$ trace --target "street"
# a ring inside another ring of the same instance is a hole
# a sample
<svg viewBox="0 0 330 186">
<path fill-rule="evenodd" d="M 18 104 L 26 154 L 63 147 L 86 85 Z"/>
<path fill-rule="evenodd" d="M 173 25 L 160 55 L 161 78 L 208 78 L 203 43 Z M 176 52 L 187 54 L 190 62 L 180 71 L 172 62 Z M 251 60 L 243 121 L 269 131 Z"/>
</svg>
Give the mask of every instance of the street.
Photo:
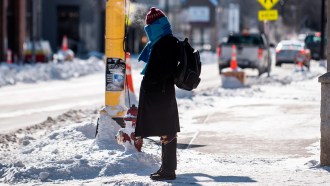
<svg viewBox="0 0 330 186">
<path fill-rule="evenodd" d="M 1 133 L 6 133 L 6 132 L 40 123 L 46 120 L 48 116 L 54 117 L 63 113 L 71 109 L 78 109 L 97 108 L 101 107 L 104 99 L 104 92 L 103 87 L 104 83 L 103 74 L 98 74 L 69 80 L 67 81 L 61 81 L 41 82 L 37 84 L 21 84 L 13 86 L 2 87 L 0 93 L 0 125 Z"/>
</svg>

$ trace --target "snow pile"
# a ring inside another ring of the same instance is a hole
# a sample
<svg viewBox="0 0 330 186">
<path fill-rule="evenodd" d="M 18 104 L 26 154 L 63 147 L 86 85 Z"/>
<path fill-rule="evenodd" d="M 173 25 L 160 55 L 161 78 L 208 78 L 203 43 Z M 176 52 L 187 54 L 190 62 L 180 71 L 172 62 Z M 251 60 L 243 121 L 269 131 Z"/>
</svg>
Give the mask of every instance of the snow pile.
<svg viewBox="0 0 330 186">
<path fill-rule="evenodd" d="M 113 121 L 110 125 L 109 122 L 107 122 L 112 120 L 110 116 L 109 115 L 105 115 L 103 114 L 98 120 L 98 126 L 97 130 L 98 134 L 96 137 L 96 142 L 100 149 L 108 149 L 117 148 L 121 147 L 116 143 L 115 135 L 116 137 L 117 132 L 120 128 L 120 126 L 114 122 Z M 94 132 L 96 129 L 95 127 L 95 129 Z"/>
<path fill-rule="evenodd" d="M 204 51 L 200 53 L 200 59 L 203 65 L 204 64 L 217 63 L 217 61 L 218 59 L 216 54 L 212 52 L 206 51 Z"/>
<path fill-rule="evenodd" d="M 235 77 L 228 76 L 228 77 L 223 76 L 221 77 L 222 81 L 222 87 L 224 88 L 235 89 L 239 88 L 243 88 L 245 87 L 244 84 L 243 84 Z"/>
<path fill-rule="evenodd" d="M 0 160 L 0 182 L 7 183 L 27 182 L 31 183 L 41 181 L 52 181 L 59 182 L 64 180 L 83 179 L 93 179 L 97 177 L 117 175 L 122 172 L 129 173 L 138 173 L 146 174 L 158 167 L 159 157 L 148 153 L 137 153 L 125 154 L 123 147 L 113 144 L 102 144 L 102 141 L 95 140 L 95 135 L 96 125 L 93 123 L 86 123 L 82 124 L 73 124 L 54 131 L 43 137 L 37 140 L 30 136 L 25 136 L 20 149 L 15 152 L 2 152 Z M 107 125 L 116 125 L 112 119 Z M 107 145 L 110 148 L 104 149 Z M 143 171 L 139 167 L 144 167 Z"/>
<path fill-rule="evenodd" d="M 104 65 L 102 61 L 95 58 L 91 58 L 87 60 L 82 60 L 76 59 L 72 62 L 50 63 L 38 63 L 34 65 L 27 64 L 22 66 L 18 65 L 9 65 L 5 63 L 0 63 L 0 87 L 8 85 L 13 85 L 19 83 L 35 83 L 40 81 L 59 80 L 65 80 L 70 78 L 83 76 L 94 73 L 99 72 L 104 70 Z"/>
<path fill-rule="evenodd" d="M 299 72 L 292 71 L 291 74 L 278 74 L 272 73 L 270 77 L 267 77 L 267 74 L 264 74 L 260 77 L 251 77 L 251 76 L 247 78 L 247 85 L 251 86 L 254 85 L 264 85 L 268 84 L 277 85 L 287 85 L 292 83 L 297 82 L 305 81 L 314 79 L 320 76 L 325 73 L 325 69 L 322 67 L 314 66 L 314 68 L 310 71 L 297 71 Z"/>
<path fill-rule="evenodd" d="M 291 70 L 287 69 L 286 68 L 284 72 L 288 72 L 289 73 L 283 73 L 283 72 L 279 73 L 276 71 L 282 70 L 284 69 L 274 69 L 275 72 L 272 72 L 268 78 L 268 73 L 265 73 L 260 76 L 253 76 L 249 75 L 250 70 L 244 70 L 248 72 L 249 73 L 245 73 L 245 82 L 243 85 L 237 78 L 230 76 L 226 77 L 222 75 L 221 77 L 222 83 L 222 87 L 225 88 L 230 89 L 245 88 L 258 85 L 288 85 L 293 83 L 298 82 L 306 81 L 314 79 L 320 76 L 325 73 L 325 68 L 321 66 L 316 63 L 312 63 L 312 70 L 308 72 L 307 68 L 301 71 L 297 71 L 292 65 Z"/>
</svg>

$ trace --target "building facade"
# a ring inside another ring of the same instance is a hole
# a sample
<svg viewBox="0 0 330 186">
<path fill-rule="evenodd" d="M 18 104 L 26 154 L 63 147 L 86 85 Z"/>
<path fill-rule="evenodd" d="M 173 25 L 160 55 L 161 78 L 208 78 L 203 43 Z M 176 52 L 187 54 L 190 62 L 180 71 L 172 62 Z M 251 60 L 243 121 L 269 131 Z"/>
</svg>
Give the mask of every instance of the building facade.
<svg viewBox="0 0 330 186">
<path fill-rule="evenodd" d="M 48 40 L 53 50 L 56 50 L 60 48 L 62 42 L 63 36 L 67 36 L 69 45 L 70 48 L 79 55 L 83 55 L 90 51 L 98 51 L 100 52 L 104 50 L 104 44 L 105 22 L 104 24 L 105 9 L 103 0 L 50 0 L 42 0 L 42 14 L 41 12 L 42 20 L 42 26 L 41 30 L 43 39 Z"/>
<path fill-rule="evenodd" d="M 75 52 L 78 57 L 83 57 L 90 51 L 104 52 L 105 14 L 105 0 L 4 0 L 0 0 L 0 61 L 5 61 L 7 49 L 11 49 L 13 54 L 13 60 L 15 56 L 18 61 L 23 61 L 23 46 L 25 42 L 30 42 L 42 40 L 48 41 L 53 52 L 55 52 L 60 49 L 63 37 L 67 35 L 69 47 Z M 155 6 L 160 8 L 166 13 L 170 20 L 173 28 L 174 35 L 181 39 L 188 37 L 195 48 L 200 49 L 210 49 L 214 50 L 219 40 L 218 33 L 219 24 L 217 11 L 219 0 L 198 1 L 200 0 L 180 0 L 176 1 L 166 0 L 131 0 L 133 9 L 130 16 L 131 22 L 128 29 L 127 38 L 127 48 L 131 53 L 136 54 L 142 50 L 147 40 L 143 28 L 145 24 L 145 16 L 151 6 Z M 207 12 L 202 19 L 196 15 L 193 20 L 189 14 L 191 7 L 196 10 L 201 10 L 207 8 Z"/>
<path fill-rule="evenodd" d="M 6 61 L 6 54 L 9 49 L 13 55 L 11 56 L 14 60 L 18 61 L 22 59 L 23 53 L 23 47 L 24 41 L 26 37 L 27 31 L 29 28 L 26 22 L 28 18 L 27 15 L 27 6 L 26 6 L 28 2 L 25 0 L 1 0 L 0 3 L 0 57 L 0 61 Z"/>
<path fill-rule="evenodd" d="M 78 56 L 82 56 L 89 51 L 104 51 L 104 41 L 105 25 L 104 21 L 105 13 L 104 0 L 51 0 L 0 0 L 0 61 L 6 61 L 7 55 L 7 51 L 11 50 L 12 58 L 14 63 L 21 63 L 24 59 L 24 43 L 45 40 L 49 42 L 53 52 L 55 52 L 61 47 L 62 39 L 65 34 L 68 37 L 69 47 L 75 51 Z"/>
</svg>

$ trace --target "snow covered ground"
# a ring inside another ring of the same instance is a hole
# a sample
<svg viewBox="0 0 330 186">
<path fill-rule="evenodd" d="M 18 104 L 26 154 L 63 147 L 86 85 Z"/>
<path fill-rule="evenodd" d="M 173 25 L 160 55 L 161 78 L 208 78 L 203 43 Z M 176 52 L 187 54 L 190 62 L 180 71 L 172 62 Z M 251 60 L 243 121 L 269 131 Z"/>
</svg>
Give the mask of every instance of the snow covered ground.
<svg viewBox="0 0 330 186">
<path fill-rule="evenodd" d="M 104 67 L 103 62 L 96 58 L 92 57 L 87 60 L 83 60 L 75 59 L 71 62 L 51 63 L 42 64 L 44 63 L 38 63 L 34 65 L 26 65 L 22 66 L 13 64 L 9 65 L 6 63 L 0 63 L 0 87 L 10 85 L 14 85 L 18 83 L 35 83 L 43 81 L 56 80 L 66 80 L 72 78 L 79 77 L 91 74 L 98 72 L 103 71 Z"/>
<path fill-rule="evenodd" d="M 50 117 L 43 123 L 18 130 L 14 132 L 0 135 L 0 184 L 35 185 L 190 185 L 240 185 L 244 184 L 259 185 L 329 185 L 330 167 L 319 167 L 320 85 L 317 81 L 318 76 L 326 72 L 314 61 L 310 72 L 295 72 L 292 65 L 285 65 L 281 68 L 273 68 L 271 76 L 256 77 L 257 72 L 252 70 L 246 70 L 247 74 L 246 83 L 244 87 L 233 89 L 223 88 L 216 64 L 216 58 L 211 54 L 203 54 L 202 58 L 204 62 L 202 76 L 202 81 L 198 89 L 192 92 L 177 90 L 177 96 L 180 115 L 181 131 L 179 135 L 177 180 L 165 182 L 154 182 L 149 179 L 149 174 L 157 170 L 160 162 L 160 146 L 157 138 L 148 139 L 144 140 L 143 153 L 125 153 L 123 147 L 117 144 L 114 139 L 95 139 L 95 129 L 98 116 L 98 110 L 71 110 L 55 118 Z M 142 64 L 133 62 L 135 69 L 133 73 L 134 85 L 138 93 L 140 78 L 139 74 Z M 110 126 L 116 126 L 112 120 Z M 117 128 L 111 131 L 115 135 Z"/>
</svg>

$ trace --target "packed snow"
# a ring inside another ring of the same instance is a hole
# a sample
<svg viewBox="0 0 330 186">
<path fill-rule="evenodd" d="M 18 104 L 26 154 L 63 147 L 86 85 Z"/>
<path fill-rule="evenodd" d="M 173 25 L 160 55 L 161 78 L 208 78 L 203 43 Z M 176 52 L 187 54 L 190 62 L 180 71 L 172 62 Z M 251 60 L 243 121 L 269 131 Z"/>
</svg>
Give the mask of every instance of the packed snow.
<svg viewBox="0 0 330 186">
<path fill-rule="evenodd" d="M 84 76 L 102 71 L 104 71 L 104 66 L 102 61 L 97 58 L 92 57 L 87 60 L 74 59 L 73 61 L 69 61 L 54 63 L 55 62 L 45 63 L 41 63 L 20 65 L 3 63 L 0 63 L 0 87 L 10 85 L 14 85 L 18 83 L 34 83 L 42 81 L 57 80 L 66 80 L 72 78 Z"/>
<path fill-rule="evenodd" d="M 311 71 L 296 71 L 291 65 L 280 68 L 273 67 L 270 78 L 265 74 L 260 77 L 256 77 L 256 71 L 246 69 L 247 75 L 245 85 L 238 88 L 227 88 L 223 86 L 223 80 L 218 74 L 215 55 L 211 53 L 203 53 L 201 57 L 203 62 L 202 81 L 197 90 L 189 92 L 177 89 L 177 98 L 180 115 L 181 131 L 179 135 L 177 180 L 165 182 L 154 182 L 149 179 L 149 174 L 157 170 L 160 165 L 160 157 L 161 149 L 158 138 L 149 138 L 144 140 L 142 152 L 125 152 L 124 146 L 118 145 L 114 137 L 120 128 L 111 118 L 107 118 L 105 128 L 98 129 L 102 134 L 95 138 L 96 125 L 99 114 L 98 110 L 72 110 L 55 118 L 48 118 L 45 122 L 10 133 L 0 135 L 0 183 L 5 184 L 30 185 L 186 185 L 196 184 L 201 185 L 240 185 L 245 183 L 259 185 L 324 185 L 329 184 L 330 167 L 319 167 L 319 125 L 320 85 L 317 81 L 318 77 L 327 71 L 316 62 L 312 63 Z M 143 65 L 132 58 L 134 70 L 133 75 L 137 94 L 141 78 L 139 74 Z M 34 79 L 33 82 L 37 82 L 51 79 L 51 77 Z M 100 68 L 88 72 L 103 70 L 102 63 L 96 62 Z M 88 61 L 77 61 L 70 65 L 81 63 L 88 65 Z M 35 64 L 28 73 L 34 73 L 33 68 L 41 68 Z M 71 69 L 80 69 L 80 67 L 71 67 Z M 14 80 L 20 82 L 30 82 L 21 80 Z M 61 75 L 53 79 L 60 79 Z"/>
</svg>

